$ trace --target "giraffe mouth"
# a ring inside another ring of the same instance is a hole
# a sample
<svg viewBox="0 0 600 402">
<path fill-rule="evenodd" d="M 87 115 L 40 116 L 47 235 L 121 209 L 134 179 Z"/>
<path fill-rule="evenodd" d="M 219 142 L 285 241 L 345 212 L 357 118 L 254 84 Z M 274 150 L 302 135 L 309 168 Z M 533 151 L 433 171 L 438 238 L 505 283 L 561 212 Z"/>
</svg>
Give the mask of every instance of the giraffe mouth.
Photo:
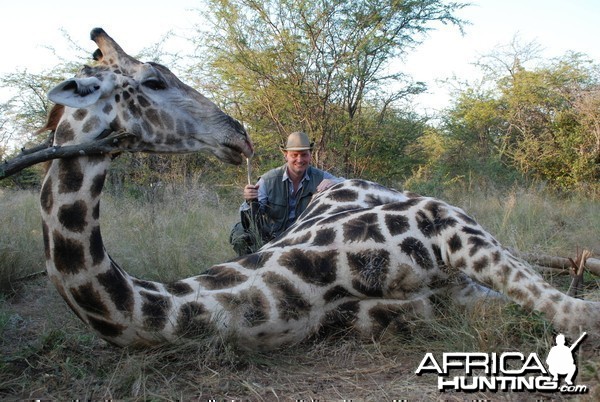
<svg viewBox="0 0 600 402">
<path fill-rule="evenodd" d="M 253 145 L 249 138 L 245 138 L 241 141 L 227 141 L 221 144 L 222 148 L 214 149 L 212 153 L 222 161 L 228 163 L 236 165 L 240 165 L 243 161 L 243 157 L 250 158 L 254 155 L 254 150 Z"/>
</svg>

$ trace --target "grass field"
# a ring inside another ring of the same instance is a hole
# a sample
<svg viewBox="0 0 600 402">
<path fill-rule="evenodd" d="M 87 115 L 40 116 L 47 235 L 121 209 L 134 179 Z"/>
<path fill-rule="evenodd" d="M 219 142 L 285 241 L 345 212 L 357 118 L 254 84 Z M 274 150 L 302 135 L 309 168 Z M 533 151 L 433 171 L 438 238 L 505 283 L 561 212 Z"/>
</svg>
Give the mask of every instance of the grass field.
<svg viewBox="0 0 600 402">
<path fill-rule="evenodd" d="M 517 351 L 545 356 L 554 340 L 552 330 L 541 318 L 513 306 L 487 305 L 468 310 L 444 309 L 435 322 L 416 322 L 404 333 L 387 333 L 379 340 L 357 340 L 350 334 L 336 334 L 270 353 L 241 352 L 215 339 L 203 339 L 143 350 L 114 348 L 90 333 L 67 307 L 43 274 L 43 253 L 36 193 L 0 190 L 0 350 L 0 400 L 42 399 L 64 400 L 79 399 L 162 400 L 250 400 L 254 401 L 297 400 L 457 400 L 560 400 L 569 398 L 560 394 L 461 393 L 437 391 L 437 377 L 431 375 L 417 376 L 413 373 L 426 352 L 490 352 Z M 117 262 L 130 272 L 143 278 L 166 281 L 197 274 L 213 264 L 234 257 L 227 241 L 230 226 L 237 218 L 238 200 L 222 200 L 214 192 L 201 188 L 167 189 L 150 201 L 104 195 L 102 207 L 102 229 L 106 247 Z M 447 199 L 463 208 L 493 233 L 506 246 L 522 251 L 573 256 L 578 248 L 586 248 L 600 255 L 600 202 L 584 197 L 565 199 L 540 191 L 518 189 L 504 193 L 488 192 L 484 195 L 466 191 L 449 192 Z M 579 351 L 577 384 L 587 384 L 590 391 L 577 399 L 591 401 L 600 399 L 600 353 L 582 346 Z M 586 296 L 600 301 L 599 279 L 588 276 Z M 564 290 L 569 279 L 557 275 L 550 280 Z"/>
</svg>

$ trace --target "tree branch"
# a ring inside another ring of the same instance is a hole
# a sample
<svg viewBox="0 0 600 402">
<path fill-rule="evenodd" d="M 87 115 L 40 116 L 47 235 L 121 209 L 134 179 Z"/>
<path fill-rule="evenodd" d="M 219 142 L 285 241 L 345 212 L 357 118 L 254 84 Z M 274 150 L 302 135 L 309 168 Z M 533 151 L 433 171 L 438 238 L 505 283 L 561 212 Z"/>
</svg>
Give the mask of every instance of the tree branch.
<svg viewBox="0 0 600 402">
<path fill-rule="evenodd" d="M 74 157 L 75 156 L 110 154 L 126 151 L 125 141 L 136 137 L 134 134 L 122 131 L 116 132 L 111 132 L 108 136 L 85 143 L 81 144 L 65 146 L 54 146 L 39 150 L 31 151 L 22 150 L 21 155 L 0 164 L 0 180 L 9 177 L 30 166 L 53 159 Z"/>
<path fill-rule="evenodd" d="M 522 253 L 514 252 L 517 256 L 532 264 L 533 264 L 560 269 L 567 271 L 571 268 L 573 264 L 569 258 L 529 253 Z M 600 259 L 594 258 L 590 258 L 589 255 L 584 264 L 587 269 L 592 273 L 600 277 Z"/>
</svg>

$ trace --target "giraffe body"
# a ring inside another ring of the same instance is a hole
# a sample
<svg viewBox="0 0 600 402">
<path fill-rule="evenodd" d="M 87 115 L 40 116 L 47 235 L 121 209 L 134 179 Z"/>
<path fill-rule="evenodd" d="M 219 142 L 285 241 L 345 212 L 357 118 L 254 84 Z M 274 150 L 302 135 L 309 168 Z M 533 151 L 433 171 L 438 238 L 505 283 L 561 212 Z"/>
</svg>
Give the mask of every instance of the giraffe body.
<svg viewBox="0 0 600 402">
<path fill-rule="evenodd" d="M 50 279 L 75 313 L 103 338 L 117 345 L 148 345 L 216 332 L 233 338 L 242 346 L 257 349 L 269 349 L 300 341 L 328 326 L 350 328 L 370 337 L 390 325 L 399 327 L 415 317 L 431 317 L 433 298 L 446 295 L 467 304 L 482 296 L 497 297 L 501 294 L 527 308 L 540 311 L 560 329 L 569 333 L 600 333 L 600 303 L 574 299 L 553 288 L 542 277 L 499 245 L 497 240 L 461 210 L 436 199 L 391 190 L 371 182 L 349 179 L 316 196 L 297 222 L 282 235 L 253 254 L 209 268 L 197 276 L 170 283 L 151 282 L 132 277 L 117 265 L 104 249 L 99 224 L 99 208 L 101 192 L 111 156 L 85 156 L 52 162 L 40 193 L 47 267 Z M 138 135 L 130 146 L 132 151 L 183 152 L 207 149 L 226 162 L 240 163 L 242 154 L 252 155 L 252 144 L 241 126 L 200 95 L 177 80 L 164 66 L 142 64 L 124 53 L 102 30 L 93 30 L 92 37 L 100 47 L 101 66 L 84 68 L 77 79 L 66 81 L 50 93 L 50 98 L 67 105 L 54 135 L 58 144 L 75 144 L 94 139 L 107 129 L 125 129 Z"/>
</svg>

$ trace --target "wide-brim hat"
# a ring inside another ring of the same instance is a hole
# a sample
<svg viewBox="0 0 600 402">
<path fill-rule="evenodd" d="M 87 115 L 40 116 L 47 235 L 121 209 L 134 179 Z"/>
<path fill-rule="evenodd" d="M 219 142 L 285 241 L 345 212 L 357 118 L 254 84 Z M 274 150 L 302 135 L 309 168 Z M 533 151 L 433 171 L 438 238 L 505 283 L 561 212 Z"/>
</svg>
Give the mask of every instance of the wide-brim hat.
<svg viewBox="0 0 600 402">
<path fill-rule="evenodd" d="M 288 137 L 287 142 L 285 146 L 281 146 L 281 151 L 297 151 L 312 150 L 315 142 L 311 142 L 307 134 L 303 132 L 292 132 Z"/>
</svg>

